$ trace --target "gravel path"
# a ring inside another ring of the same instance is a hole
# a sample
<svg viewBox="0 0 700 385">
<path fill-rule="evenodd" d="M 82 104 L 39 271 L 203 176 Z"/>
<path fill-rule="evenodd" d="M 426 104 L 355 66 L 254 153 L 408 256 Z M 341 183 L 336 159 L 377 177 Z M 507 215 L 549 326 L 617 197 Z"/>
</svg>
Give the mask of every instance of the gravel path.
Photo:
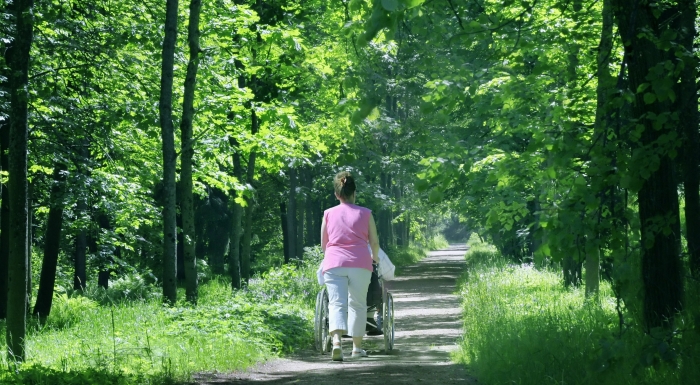
<svg viewBox="0 0 700 385">
<path fill-rule="evenodd" d="M 466 268 L 464 257 L 467 248 L 463 245 L 454 245 L 445 250 L 431 252 L 422 262 L 403 269 L 399 278 L 386 283 L 395 300 L 395 346 L 389 355 L 383 353 L 383 336 L 367 337 L 364 344 L 369 353 L 369 358 L 340 362 L 331 362 L 329 355 L 321 355 L 313 351 L 304 351 L 295 356 L 262 363 L 246 371 L 227 374 L 201 374 L 195 377 L 198 384 L 312 384 L 316 385 L 347 384 L 375 385 L 424 383 L 429 384 L 477 384 L 476 380 L 468 374 L 465 366 L 450 362 L 450 353 L 458 349 L 456 342 L 461 336 L 461 309 L 458 296 L 454 295 L 457 280 Z M 343 339 L 344 354 L 348 358 L 352 347 L 349 339 Z"/>
</svg>

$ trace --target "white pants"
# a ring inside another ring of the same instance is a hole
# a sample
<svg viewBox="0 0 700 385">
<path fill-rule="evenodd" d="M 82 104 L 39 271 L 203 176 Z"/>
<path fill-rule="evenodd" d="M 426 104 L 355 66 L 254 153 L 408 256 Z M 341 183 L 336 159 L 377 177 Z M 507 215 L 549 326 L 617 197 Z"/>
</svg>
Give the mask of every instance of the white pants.
<svg viewBox="0 0 700 385">
<path fill-rule="evenodd" d="M 324 278 L 329 297 L 329 331 L 340 331 L 345 334 L 355 337 L 360 337 L 365 336 L 367 307 L 366 302 L 367 292 L 372 273 L 366 269 L 360 268 L 339 267 L 327 270 L 324 274 Z"/>
</svg>

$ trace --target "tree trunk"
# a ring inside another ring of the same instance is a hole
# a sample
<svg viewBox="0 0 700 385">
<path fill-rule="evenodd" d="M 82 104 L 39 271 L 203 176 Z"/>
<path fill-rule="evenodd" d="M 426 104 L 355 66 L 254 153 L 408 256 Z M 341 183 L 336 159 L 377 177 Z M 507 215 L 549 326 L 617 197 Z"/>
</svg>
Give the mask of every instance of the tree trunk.
<svg viewBox="0 0 700 385">
<path fill-rule="evenodd" d="M 185 277 L 186 285 L 186 300 L 196 305 L 198 296 L 198 287 L 195 248 L 195 235 L 192 166 L 192 160 L 194 152 L 193 133 L 194 101 L 200 49 L 199 42 L 199 23 L 201 8 L 201 0 L 191 0 L 189 8 L 188 45 L 190 54 L 184 88 L 183 108 L 181 124 L 181 173 L 182 195 L 180 199 L 181 204 L 183 229 Z"/>
<path fill-rule="evenodd" d="M 582 263 L 578 261 L 572 255 L 568 255 L 563 258 L 562 265 L 563 270 L 564 286 L 568 288 L 571 287 L 580 287 L 582 280 Z"/>
<path fill-rule="evenodd" d="M 386 237 L 388 238 L 386 243 L 388 248 L 393 248 L 395 245 L 395 240 L 393 224 L 393 209 L 391 206 L 387 206 L 385 221 L 386 220 L 385 228 L 387 232 Z M 387 174 L 386 177 L 386 188 L 385 186 L 386 195 L 390 197 L 392 192 L 392 179 L 393 179 L 391 174 Z"/>
<path fill-rule="evenodd" d="M 33 194 L 33 184 L 28 182 L 27 187 L 27 241 L 26 245 L 27 253 L 27 310 L 31 309 L 33 284 L 32 280 L 33 276 L 32 267 L 32 248 L 34 236 L 33 231 L 33 214 L 34 214 L 32 206 L 33 202 L 32 200 Z"/>
<path fill-rule="evenodd" d="M 8 282 L 9 260 L 9 234 L 10 230 L 9 213 L 9 191 L 7 187 L 0 185 L 1 191 L 0 220 L 0 319 L 5 319 L 7 315 L 7 302 Z M 8 162 L 7 151 L 9 147 L 9 139 L 10 125 L 8 120 L 0 123 L 0 166 L 4 172 L 8 169 Z"/>
<path fill-rule="evenodd" d="M 231 195 L 234 199 L 232 201 L 232 212 L 231 219 L 232 223 L 231 227 L 232 231 L 229 246 L 229 270 L 232 280 L 232 289 L 236 290 L 241 288 L 240 246 L 241 233 L 242 231 L 241 223 L 243 208 L 235 199 L 240 197 L 240 193 L 235 189 Z M 240 184 L 243 181 L 240 151 L 239 145 L 235 138 L 230 138 L 230 144 L 234 147 L 233 162 L 233 170 L 234 176 Z"/>
<path fill-rule="evenodd" d="M 377 220 L 377 225 L 378 235 L 381 247 L 385 249 L 387 248 L 388 236 L 388 230 L 386 227 L 386 217 L 388 216 L 387 211 L 388 211 L 384 206 L 384 202 L 382 202 L 382 208 L 378 211 Z M 383 194 L 386 192 L 386 182 L 387 176 L 383 171 L 380 175 L 380 188 Z"/>
<path fill-rule="evenodd" d="M 281 226 L 283 238 L 283 247 L 284 263 L 287 264 L 290 262 L 291 258 L 289 246 L 289 236 L 287 218 L 288 213 L 287 212 L 286 204 L 283 201 L 279 203 L 280 212 Z"/>
<path fill-rule="evenodd" d="M 306 225 L 305 226 L 306 229 L 304 245 L 308 247 L 312 247 L 314 243 L 313 228 L 313 205 L 314 201 L 312 196 L 313 182 L 313 176 L 311 167 L 305 167 L 305 205 L 304 205 Z"/>
<path fill-rule="evenodd" d="M 639 195 L 639 215 L 641 230 L 643 290 L 644 294 L 643 313 L 647 331 L 659 327 L 667 328 L 671 326 L 676 312 L 683 308 L 683 282 L 681 273 L 679 203 L 674 175 L 674 163 L 668 154 L 677 148 L 664 145 L 666 138 L 677 133 L 672 121 L 655 125 L 656 120 L 649 117 L 675 112 L 666 92 L 651 86 L 647 92 L 636 92 L 631 116 L 643 129 L 639 146 L 644 155 L 642 159 L 651 163 L 635 177 L 644 179 Z M 671 73 L 666 71 L 658 72 L 665 62 L 675 62 L 672 53 L 657 47 L 653 40 L 661 41 L 660 36 L 669 26 L 669 17 L 676 12 L 665 12 L 657 18 L 654 14 L 657 10 L 650 4 L 640 0 L 628 1 L 615 0 L 619 30 L 625 45 L 625 58 L 628 64 L 630 90 L 635 91 L 650 78 L 654 79 L 665 78 L 674 84 Z M 646 93 L 652 93 L 656 99 L 652 104 L 644 100 Z M 645 171 L 650 175 L 640 175 Z"/>
<path fill-rule="evenodd" d="M 313 234 L 314 239 L 313 244 L 316 245 L 320 245 L 321 241 L 321 225 L 323 217 L 323 213 L 322 200 L 318 197 L 314 200 L 313 207 L 313 215 L 314 219 Z"/>
<path fill-rule="evenodd" d="M 290 256 L 290 258 L 297 258 L 297 249 L 296 244 L 297 240 L 296 229 L 296 178 L 296 170 L 293 166 L 289 166 L 289 183 L 287 213 L 287 223 L 288 245 Z"/>
<path fill-rule="evenodd" d="M 254 199 L 251 197 L 247 197 L 247 205 L 245 209 L 245 223 L 242 243 L 241 268 L 241 276 L 247 285 L 250 279 L 251 253 L 252 227 L 252 218 L 254 206 Z M 254 183 L 256 153 L 255 149 L 252 149 L 249 155 L 247 170 L 247 182 L 250 187 Z M 252 135 L 258 134 L 259 122 L 254 107 L 251 107 L 251 131 Z"/>
<path fill-rule="evenodd" d="M 14 39 L 6 49 L 5 56 L 9 70 L 10 118 L 10 131 L 8 164 L 9 182 L 8 180 L 10 210 L 9 249 L 6 336 L 8 356 L 19 361 L 25 361 L 25 343 L 28 289 L 27 281 L 28 267 L 28 197 L 27 174 L 28 126 L 28 76 L 30 49 L 33 38 L 33 27 L 32 0 L 16 0 L 7 6 L 14 20 Z"/>
<path fill-rule="evenodd" d="M 164 195 L 163 222 L 163 298 L 166 303 L 173 304 L 177 301 L 177 271 L 176 246 L 177 242 L 176 215 L 176 186 L 175 182 L 176 166 L 176 157 L 174 141 L 174 130 L 172 118 L 172 96 L 175 48 L 177 35 L 178 0 L 166 0 L 165 33 L 162 54 L 161 82 L 160 93 L 159 110 L 162 139 L 163 163 L 163 191 Z"/>
<path fill-rule="evenodd" d="M 609 90 L 614 86 L 614 78 L 610 75 L 609 68 L 610 59 L 612 55 L 613 39 L 613 18 L 610 0 L 604 0 L 602 14 L 602 30 L 597 55 L 597 65 L 598 83 L 596 92 L 597 96 L 597 105 L 594 126 L 594 137 L 606 137 L 601 141 L 600 150 L 595 151 L 600 155 L 595 157 L 601 164 L 596 165 L 596 170 L 602 170 L 600 174 L 596 175 L 596 179 L 600 181 L 606 180 L 610 161 L 607 157 L 607 143 L 606 134 L 608 127 L 607 110 Z M 586 271 L 585 292 L 587 297 L 597 295 L 599 291 L 600 267 L 600 237 L 596 230 L 588 239 L 586 246 Z M 600 200 L 599 212 L 603 211 L 603 206 L 609 205 L 604 200 L 608 187 L 601 182 L 598 193 Z"/>
<path fill-rule="evenodd" d="M 680 12 L 679 21 L 680 42 L 684 50 L 682 57 L 684 61 L 684 67 L 681 74 L 681 81 L 678 85 L 679 89 L 678 96 L 681 129 L 685 137 L 683 153 L 686 233 L 691 275 L 696 279 L 700 279 L 700 174 L 698 169 L 700 162 L 700 139 L 698 133 L 698 95 L 696 81 L 698 69 L 698 59 L 693 53 L 693 41 L 696 35 L 695 22 L 697 15 L 697 6 L 694 0 L 679 1 Z"/>
<path fill-rule="evenodd" d="M 301 194 L 297 194 L 297 199 L 296 212 L 294 213 L 295 219 L 295 229 L 297 238 L 296 241 L 296 258 L 300 260 L 303 258 L 304 236 L 304 211 L 305 201 L 304 194 L 302 191 Z M 297 183 L 300 188 L 303 185 L 304 171 L 302 167 L 300 170 L 297 170 Z"/>
<path fill-rule="evenodd" d="M 46 227 L 46 236 L 44 242 L 44 253 L 39 286 L 36 301 L 33 312 L 33 315 L 45 318 L 50 314 L 54 290 L 62 227 L 62 218 L 64 207 L 64 197 L 66 173 L 66 165 L 58 163 L 54 168 L 53 183 L 51 190 L 50 203 L 50 210 L 48 216 Z"/>
<path fill-rule="evenodd" d="M 586 245 L 586 258 L 585 263 L 586 269 L 585 292 L 586 297 L 596 297 L 599 291 L 600 273 L 600 249 L 597 245 L 597 241 L 591 240 L 589 244 Z"/>
<path fill-rule="evenodd" d="M 73 290 L 84 290 L 86 285 L 86 261 L 87 239 L 86 229 L 80 229 L 75 240 L 74 263 L 74 277 Z M 85 198 L 81 197 L 77 201 L 76 216 L 80 218 L 85 215 L 87 208 L 87 202 Z"/>
</svg>

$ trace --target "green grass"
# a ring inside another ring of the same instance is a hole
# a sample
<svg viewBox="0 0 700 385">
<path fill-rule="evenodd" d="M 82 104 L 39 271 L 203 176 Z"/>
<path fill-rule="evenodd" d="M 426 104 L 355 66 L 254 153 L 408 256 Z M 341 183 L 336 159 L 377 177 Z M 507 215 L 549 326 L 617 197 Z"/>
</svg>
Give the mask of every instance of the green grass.
<svg viewBox="0 0 700 385">
<path fill-rule="evenodd" d="M 55 384 L 161 384 L 187 380 L 192 373 L 204 371 L 231 371 L 245 368 L 256 362 L 313 345 L 313 304 L 318 288 L 312 258 L 307 262 L 297 268 L 290 266 L 274 269 L 262 276 L 251 279 L 249 289 L 232 294 L 229 283 L 222 279 L 210 280 L 201 286 L 199 303 L 196 308 L 182 302 L 173 307 L 166 307 L 156 298 L 141 301 L 123 300 L 124 296 L 117 294 L 113 305 L 103 305 L 105 294 L 94 294 L 91 298 L 63 293 L 56 296 L 52 312 L 42 326 L 32 319 L 26 346 L 28 361 L 20 366 L 7 360 L 4 345 L 0 354 L 0 383 Z M 0 333 L 5 334 L 4 323 L 0 323 Z M 181 290 L 178 298 L 185 298 Z"/>
<path fill-rule="evenodd" d="M 655 339 L 644 334 L 628 314 L 622 335 L 620 331 L 615 299 L 609 285 L 603 282 L 598 302 L 586 300 L 582 289 L 567 290 L 563 286 L 560 272 L 534 269 L 531 265 L 512 265 L 499 256 L 494 247 L 473 241 L 466 257 L 470 268 L 462 283 L 460 293 L 463 299 L 464 317 L 464 336 L 457 359 L 466 364 L 480 382 L 491 385 L 508 384 L 536 385 L 551 384 L 566 385 L 579 384 L 689 384 L 688 379 L 698 379 L 698 338 L 687 316 L 679 318 L 684 327 L 669 346 L 663 339 Z"/>
</svg>

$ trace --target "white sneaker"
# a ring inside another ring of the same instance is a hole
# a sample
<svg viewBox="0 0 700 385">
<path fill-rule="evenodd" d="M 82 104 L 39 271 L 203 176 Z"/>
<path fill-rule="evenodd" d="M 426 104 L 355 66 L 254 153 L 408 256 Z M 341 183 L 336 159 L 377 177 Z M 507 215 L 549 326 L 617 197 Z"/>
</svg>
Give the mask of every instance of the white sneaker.
<svg viewBox="0 0 700 385">
<path fill-rule="evenodd" d="M 331 357 L 333 361 L 343 361 L 343 354 L 341 345 L 333 345 Z"/>
<path fill-rule="evenodd" d="M 351 358 L 355 359 L 359 358 L 366 357 L 368 356 L 367 351 L 362 349 L 357 350 L 353 349 L 352 353 Z"/>
</svg>

